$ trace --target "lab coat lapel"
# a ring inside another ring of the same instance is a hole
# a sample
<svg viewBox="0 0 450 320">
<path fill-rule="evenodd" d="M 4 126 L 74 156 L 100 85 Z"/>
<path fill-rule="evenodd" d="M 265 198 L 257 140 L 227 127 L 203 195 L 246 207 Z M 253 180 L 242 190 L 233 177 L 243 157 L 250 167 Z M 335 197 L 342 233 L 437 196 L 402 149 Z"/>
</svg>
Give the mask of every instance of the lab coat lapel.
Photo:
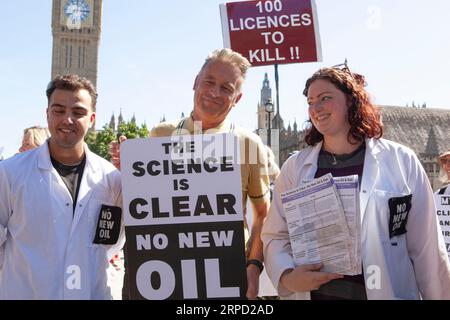
<svg viewBox="0 0 450 320">
<path fill-rule="evenodd" d="M 360 193 L 360 203 L 361 223 L 363 220 L 364 216 L 371 193 L 372 194 L 379 172 L 379 162 L 378 155 L 381 151 L 380 141 L 373 139 L 366 139 L 366 150 L 365 154 L 364 167 L 362 177 Z"/>
<path fill-rule="evenodd" d="M 313 146 L 311 151 L 306 157 L 304 161 L 304 165 L 302 169 L 303 172 L 300 172 L 300 177 L 303 177 L 303 180 L 313 180 L 317 171 L 317 166 L 318 158 L 322 145 L 323 142 L 320 142 Z M 299 181 L 299 183 L 303 183 L 305 181 Z"/>
<path fill-rule="evenodd" d="M 51 195 L 51 199 L 56 199 L 56 205 L 64 209 L 67 205 L 65 204 L 73 204 L 72 199 L 70 194 L 62 179 L 53 166 L 50 157 L 50 153 L 48 145 L 48 139 L 47 142 L 39 147 L 39 153 L 38 158 L 37 165 L 43 176 L 48 181 Z"/>
<path fill-rule="evenodd" d="M 93 157 L 87 146 L 85 145 L 86 158 L 86 162 L 79 190 L 75 212 L 74 218 L 71 230 L 71 237 L 83 214 L 87 214 L 87 208 L 95 186 L 98 182 L 99 183 L 102 177 L 99 173 L 97 160 Z"/>
</svg>

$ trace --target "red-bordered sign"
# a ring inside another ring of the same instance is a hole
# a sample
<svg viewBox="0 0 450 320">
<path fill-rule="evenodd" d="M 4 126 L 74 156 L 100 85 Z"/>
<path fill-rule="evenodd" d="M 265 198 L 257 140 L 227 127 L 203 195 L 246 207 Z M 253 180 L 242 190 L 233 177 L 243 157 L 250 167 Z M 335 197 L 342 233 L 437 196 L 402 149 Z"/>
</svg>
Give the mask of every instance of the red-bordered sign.
<svg viewBox="0 0 450 320">
<path fill-rule="evenodd" d="M 224 46 L 241 53 L 250 61 L 253 66 L 307 62 L 314 62 L 322 60 L 316 8 L 314 0 L 258 0 L 254 1 L 233 2 L 220 5 Z"/>
</svg>

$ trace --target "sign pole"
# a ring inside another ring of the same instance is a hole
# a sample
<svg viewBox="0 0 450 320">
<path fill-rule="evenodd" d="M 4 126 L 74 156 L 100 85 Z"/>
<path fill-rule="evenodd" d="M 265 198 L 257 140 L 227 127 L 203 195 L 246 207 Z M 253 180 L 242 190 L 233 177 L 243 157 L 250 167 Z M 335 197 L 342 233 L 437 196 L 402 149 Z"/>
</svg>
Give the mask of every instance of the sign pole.
<svg viewBox="0 0 450 320">
<path fill-rule="evenodd" d="M 220 5 L 220 11 L 224 46 L 240 53 L 247 58 L 253 67 L 268 65 L 275 65 L 276 102 L 278 118 L 275 123 L 280 131 L 282 125 L 280 117 L 279 84 L 278 65 L 283 64 L 313 62 L 322 61 L 320 38 L 315 0 L 254 0 L 250 1 L 234 1 Z M 273 148 L 280 149 L 280 133 L 278 139 L 278 146 Z"/>
<path fill-rule="evenodd" d="M 281 125 L 280 121 L 281 117 L 280 111 L 279 94 L 279 79 L 278 68 L 278 64 L 274 64 L 275 79 L 276 95 L 277 115 L 278 113 L 277 120 L 277 127 L 279 134 L 278 133 L 278 138 L 277 145 L 278 143 L 278 148 L 280 148 Z"/>
<path fill-rule="evenodd" d="M 276 101 L 278 117 L 277 120 L 277 125 L 279 130 L 281 129 L 280 116 L 281 116 L 280 112 L 279 93 L 279 79 L 278 68 L 278 64 L 274 64 L 275 73 L 275 77 L 276 95 Z"/>
</svg>

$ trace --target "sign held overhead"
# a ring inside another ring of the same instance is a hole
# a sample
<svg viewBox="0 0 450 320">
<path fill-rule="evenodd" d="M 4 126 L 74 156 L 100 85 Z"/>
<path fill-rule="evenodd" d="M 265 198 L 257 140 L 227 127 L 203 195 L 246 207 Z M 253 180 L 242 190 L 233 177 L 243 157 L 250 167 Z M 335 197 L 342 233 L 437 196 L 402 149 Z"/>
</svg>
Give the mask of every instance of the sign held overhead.
<svg viewBox="0 0 450 320">
<path fill-rule="evenodd" d="M 224 46 L 232 49 L 244 55 L 253 66 L 322 61 L 318 23 L 314 0 L 257 0 L 255 1 L 232 2 L 220 5 Z"/>
</svg>

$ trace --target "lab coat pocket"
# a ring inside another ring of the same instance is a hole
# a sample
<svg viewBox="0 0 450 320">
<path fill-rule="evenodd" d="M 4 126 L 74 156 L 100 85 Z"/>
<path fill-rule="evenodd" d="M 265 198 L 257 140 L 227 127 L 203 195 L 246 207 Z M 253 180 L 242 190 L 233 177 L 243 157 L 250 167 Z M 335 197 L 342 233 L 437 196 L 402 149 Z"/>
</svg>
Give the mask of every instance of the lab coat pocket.
<svg viewBox="0 0 450 320">
<path fill-rule="evenodd" d="M 406 193 L 394 192 L 382 190 L 374 190 L 374 201 L 372 202 L 375 208 L 377 222 L 371 224 L 371 228 L 379 229 L 373 235 L 377 235 L 382 245 L 383 252 L 380 258 L 384 260 L 383 264 L 387 270 L 382 270 L 385 274 L 384 276 L 390 284 L 395 297 L 399 299 L 417 299 L 417 292 L 415 288 L 414 270 L 408 252 L 406 238 L 408 236 L 406 223 L 410 206 L 410 202 L 411 195 Z"/>
<path fill-rule="evenodd" d="M 378 228 L 377 232 L 382 241 L 389 241 L 392 237 L 400 236 L 407 233 L 406 225 L 409 211 L 411 207 L 411 200 L 412 196 L 411 194 L 381 190 L 375 189 L 373 193 L 373 201 L 371 201 L 371 206 L 374 206 L 373 210 L 376 214 L 376 224 Z"/>
<path fill-rule="evenodd" d="M 406 242 L 406 234 L 401 234 L 403 235 L 393 237 L 392 239 L 383 242 L 384 252 L 386 263 L 388 269 L 389 277 L 393 292 L 396 298 L 401 299 L 417 299 L 418 293 L 415 285 L 416 281 L 412 263 L 408 253 Z"/>
</svg>

